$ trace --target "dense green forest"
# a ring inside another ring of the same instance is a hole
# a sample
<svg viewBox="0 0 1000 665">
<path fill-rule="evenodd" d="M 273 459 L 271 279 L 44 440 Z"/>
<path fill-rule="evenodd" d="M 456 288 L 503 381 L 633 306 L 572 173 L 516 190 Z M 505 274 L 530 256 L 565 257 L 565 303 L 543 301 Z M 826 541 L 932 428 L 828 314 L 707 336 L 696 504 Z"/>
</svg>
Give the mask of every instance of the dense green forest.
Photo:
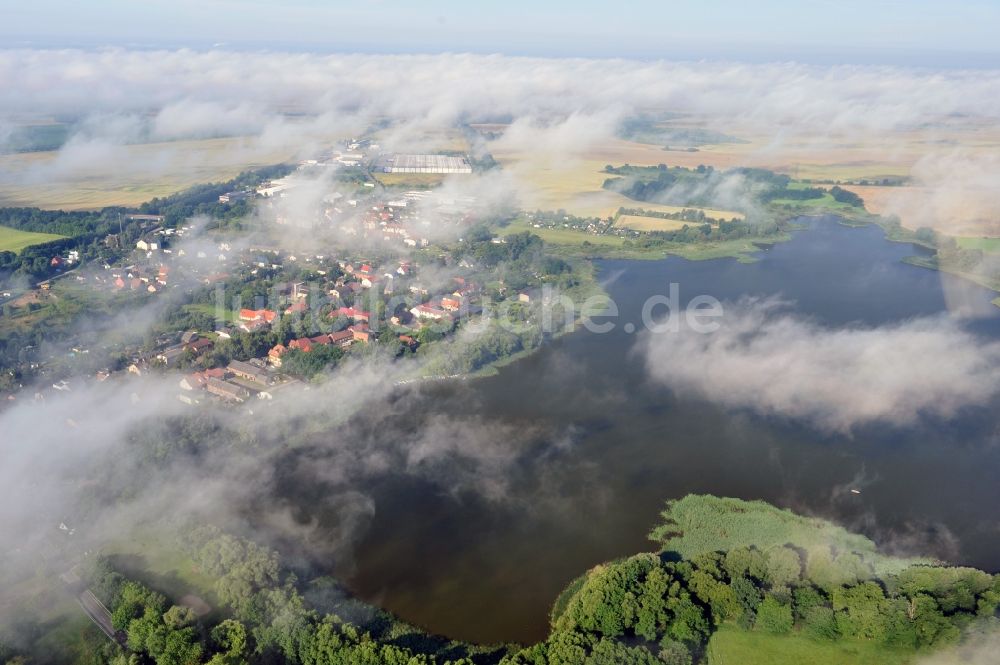
<svg viewBox="0 0 1000 665">
<path fill-rule="evenodd" d="M 595 567 L 569 585 L 552 606 L 550 634 L 544 642 L 521 648 L 515 645 L 475 646 L 428 634 L 348 597 L 331 579 L 304 580 L 288 570 L 273 551 L 209 526 L 184 528 L 178 547 L 210 580 L 221 610 L 199 618 L 191 609 L 116 570 L 116 559 L 101 557 L 90 567 L 86 582 L 110 610 L 123 647 L 107 641 L 86 662 L 179 664 L 212 663 L 380 664 L 627 665 L 690 665 L 721 660 L 712 637 L 719 632 L 780 644 L 782 639 L 796 640 L 821 658 L 856 644 L 877 655 L 883 649 L 887 662 L 908 662 L 919 655 L 997 629 L 1000 578 L 978 570 L 938 565 L 931 561 L 898 559 L 879 553 L 872 541 L 818 519 L 804 518 L 761 502 L 693 495 L 667 504 L 661 523 L 650 536 L 661 548 Z M 31 653 L 8 652 L 8 662 L 29 663 Z"/>
</svg>

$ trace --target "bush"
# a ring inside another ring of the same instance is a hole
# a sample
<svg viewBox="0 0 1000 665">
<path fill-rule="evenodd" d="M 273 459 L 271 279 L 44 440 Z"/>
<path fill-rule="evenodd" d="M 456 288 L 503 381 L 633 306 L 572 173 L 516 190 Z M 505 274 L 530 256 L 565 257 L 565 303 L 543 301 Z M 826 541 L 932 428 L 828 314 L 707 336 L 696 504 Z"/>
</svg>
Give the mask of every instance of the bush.
<svg viewBox="0 0 1000 665">
<path fill-rule="evenodd" d="M 758 608 L 756 616 L 755 628 L 759 630 L 773 634 L 784 634 L 790 631 L 794 623 L 792 609 L 789 605 L 782 604 L 771 596 L 766 596 Z"/>
</svg>

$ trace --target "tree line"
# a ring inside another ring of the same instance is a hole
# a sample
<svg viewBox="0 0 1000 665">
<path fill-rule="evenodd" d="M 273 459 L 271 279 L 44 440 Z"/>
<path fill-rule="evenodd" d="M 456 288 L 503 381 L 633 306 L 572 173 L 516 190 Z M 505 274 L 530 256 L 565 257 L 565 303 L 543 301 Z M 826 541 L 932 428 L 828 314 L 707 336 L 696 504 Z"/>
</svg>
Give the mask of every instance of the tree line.
<svg viewBox="0 0 1000 665">
<path fill-rule="evenodd" d="M 975 569 L 909 562 L 877 554 L 868 539 L 753 502 L 690 496 L 677 505 L 669 504 L 664 522 L 653 532 L 664 548 L 598 566 L 571 583 L 553 605 L 549 637 L 525 648 L 514 645 L 477 646 L 431 635 L 349 597 L 334 583 L 309 583 L 319 594 L 302 595 L 303 584 L 268 548 L 209 526 L 185 527 L 178 545 L 198 569 L 214 581 L 211 590 L 220 607 L 202 618 L 183 605 L 172 604 L 162 593 L 117 573 L 111 560 L 99 558 L 90 575 L 91 588 L 111 610 L 113 622 L 131 656 L 110 649 L 97 662 L 181 665 L 237 663 L 463 665 L 688 665 L 705 662 L 709 640 L 721 626 L 770 635 L 804 635 L 819 643 L 866 642 L 919 653 L 960 641 L 965 634 L 997 628 L 1000 578 Z M 683 555 L 671 547 L 690 553 L 714 542 L 727 542 L 731 547 Z M 725 526 L 697 522 L 710 515 L 722 516 Z"/>
</svg>

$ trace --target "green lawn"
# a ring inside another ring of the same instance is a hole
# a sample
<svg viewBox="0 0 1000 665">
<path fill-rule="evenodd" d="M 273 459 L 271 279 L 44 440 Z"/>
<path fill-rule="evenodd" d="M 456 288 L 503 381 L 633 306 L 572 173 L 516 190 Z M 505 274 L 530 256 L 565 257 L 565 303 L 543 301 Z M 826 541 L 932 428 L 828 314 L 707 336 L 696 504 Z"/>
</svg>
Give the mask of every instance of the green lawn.
<svg viewBox="0 0 1000 665">
<path fill-rule="evenodd" d="M 217 602 L 214 596 L 214 579 L 206 574 L 165 534 L 151 531 L 136 531 L 131 538 L 111 542 L 102 546 L 102 553 L 110 557 L 120 571 L 132 579 L 136 579 L 167 595 L 174 601 L 184 595 L 192 593 L 200 596 L 213 607 Z"/>
<path fill-rule="evenodd" d="M 733 626 L 723 626 L 712 637 L 708 646 L 708 665 L 904 665 L 914 661 L 916 654 L 912 651 L 888 647 L 870 642 L 850 641 L 831 642 L 817 641 L 799 634 L 775 635 L 758 632 L 745 632 Z"/>
<path fill-rule="evenodd" d="M 218 314 L 216 305 L 208 303 L 197 303 L 183 306 L 187 312 L 195 312 L 214 317 Z M 222 314 L 226 323 L 232 323 L 238 320 L 237 314 L 233 310 L 223 309 Z"/>
<path fill-rule="evenodd" d="M 858 555 L 881 575 L 895 574 L 912 565 L 933 563 L 931 559 L 890 557 L 879 552 L 875 543 L 863 535 L 852 533 L 841 527 L 821 519 L 802 516 L 760 501 L 750 501 L 706 495 L 689 495 L 681 499 L 669 502 L 661 514 L 662 522 L 649 534 L 652 540 L 660 542 L 663 550 L 675 552 L 688 559 L 706 552 L 727 551 L 739 547 L 755 547 L 762 550 L 791 543 L 806 553 L 830 552 L 831 548 Z"/>
<path fill-rule="evenodd" d="M 1000 253 L 1000 238 L 957 237 L 956 240 L 958 246 L 964 249 L 978 249 L 984 252 L 991 253 Z"/>
<path fill-rule="evenodd" d="M 53 234 L 30 232 L 23 231 L 7 227 L 0 226 L 0 251 L 11 251 L 17 254 L 26 247 L 64 238 L 64 236 Z"/>
<path fill-rule="evenodd" d="M 828 192 L 823 197 L 812 199 L 806 199 L 802 200 L 794 199 L 774 199 L 770 203 L 781 206 L 798 207 L 810 210 L 816 210 L 829 211 L 833 213 L 845 211 L 855 211 L 859 209 L 849 204 L 836 201 Z"/>
</svg>

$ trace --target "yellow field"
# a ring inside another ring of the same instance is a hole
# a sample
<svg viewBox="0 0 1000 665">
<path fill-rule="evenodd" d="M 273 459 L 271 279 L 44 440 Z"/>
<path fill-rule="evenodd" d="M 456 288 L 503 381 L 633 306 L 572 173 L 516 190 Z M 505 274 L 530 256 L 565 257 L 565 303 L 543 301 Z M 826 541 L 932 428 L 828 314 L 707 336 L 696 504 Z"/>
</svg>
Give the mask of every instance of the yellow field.
<svg viewBox="0 0 1000 665">
<path fill-rule="evenodd" d="M 612 217 L 620 207 L 640 207 L 668 212 L 674 207 L 639 203 L 603 188 L 605 164 L 651 166 L 662 164 L 692 168 L 703 164 L 720 169 L 742 166 L 768 168 L 801 179 L 836 181 L 913 176 L 916 164 L 960 148 L 973 158 L 990 157 L 1000 152 L 1000 128 L 993 123 L 965 118 L 940 119 L 913 130 L 818 138 L 742 122 L 697 118 L 670 123 L 676 126 L 706 127 L 739 137 L 748 143 L 702 145 L 695 152 L 664 150 L 662 146 L 613 138 L 595 139 L 566 154 L 549 154 L 544 150 L 505 143 L 503 139 L 488 143 L 488 148 L 517 184 L 525 209 L 565 210 L 581 217 Z M 0 205 L 35 205 L 45 208 L 92 209 L 114 204 L 131 205 L 199 183 L 228 179 L 244 169 L 289 160 L 293 148 L 264 150 L 252 139 L 230 138 L 117 147 L 100 159 L 71 159 L 54 152 L 0 155 Z M 864 198 L 870 212 L 898 215 L 909 228 L 930 225 L 962 236 L 1000 235 L 1000 210 L 995 193 L 973 191 L 961 178 L 957 189 L 948 189 L 931 182 L 902 187 L 850 187 Z M 462 130 L 391 127 L 376 134 L 384 149 L 418 152 L 467 151 L 469 147 Z M 388 185 L 435 186 L 443 179 L 435 175 L 386 174 L 378 177 Z M 484 131 L 503 133 L 503 124 L 477 126 Z"/>
<path fill-rule="evenodd" d="M 844 186 L 864 198 L 866 210 L 877 214 L 898 216 L 905 227 L 915 229 L 924 226 L 933 227 L 952 235 L 975 236 L 1000 236 L 1000 209 L 995 205 L 1000 196 L 997 192 L 981 191 L 956 185 L 933 188 L 914 186 Z"/>
<path fill-rule="evenodd" d="M 522 206 L 527 209 L 557 210 L 564 209 L 571 214 L 583 217 L 611 217 L 622 207 L 642 207 L 648 210 L 675 211 L 675 207 L 649 203 L 639 203 L 620 194 L 602 189 L 602 183 L 610 176 L 602 171 L 607 163 L 619 164 L 629 160 L 613 161 L 587 158 L 554 163 L 534 159 L 531 155 L 511 153 L 493 153 L 502 166 L 521 184 Z M 634 159 L 629 163 L 642 164 Z"/>
<path fill-rule="evenodd" d="M 721 169 L 741 166 L 767 168 L 801 179 L 832 181 L 908 177 L 917 161 L 959 148 L 974 157 L 989 157 L 1000 151 L 1000 128 L 990 123 L 965 119 L 948 119 L 914 130 L 855 136 L 831 136 L 821 139 L 747 126 L 721 124 L 707 127 L 740 137 L 749 143 L 706 145 L 693 152 L 665 150 L 660 146 L 612 138 L 601 140 L 573 155 L 549 156 L 503 148 L 503 140 L 490 145 L 496 159 L 522 183 L 525 208 L 562 209 L 580 216 L 611 216 L 619 206 L 638 207 L 637 203 L 600 188 L 608 175 L 602 171 L 606 164 L 648 166 L 661 164 L 691 168 L 702 164 Z M 965 197 L 935 188 L 934 197 L 921 197 L 919 188 L 900 187 L 863 189 L 854 187 L 868 203 L 872 212 L 892 211 L 901 216 L 905 226 L 926 225 L 927 210 L 933 211 L 937 228 L 952 224 L 957 231 L 969 235 L 1000 235 L 999 207 L 974 205 Z M 500 131 L 503 126 L 491 125 L 489 131 Z M 662 209 L 658 206 L 642 205 L 649 209 Z"/>
<path fill-rule="evenodd" d="M 373 177 L 383 185 L 388 186 L 415 187 L 434 187 L 439 185 L 444 181 L 446 176 L 443 174 L 422 174 L 416 173 L 412 174 L 402 173 L 372 173 Z"/>
<path fill-rule="evenodd" d="M 196 184 L 227 180 L 246 169 L 282 162 L 294 157 L 289 150 L 261 150 L 246 139 L 238 137 L 135 145 L 116 147 L 108 159 L 87 164 L 82 168 L 72 168 L 61 162 L 65 157 L 56 152 L 41 152 L 0 155 L 0 206 L 35 206 L 47 209 L 95 209 L 111 205 L 136 205 L 153 197 L 171 194 Z"/>
<path fill-rule="evenodd" d="M 615 222 L 616 226 L 627 228 L 642 232 L 679 230 L 686 226 L 694 226 L 693 222 L 638 215 L 620 215 Z M 734 218 L 742 219 L 743 215 L 737 212 L 700 209 L 709 217 L 728 220 Z M 680 212 L 686 208 L 677 207 L 673 212 Z"/>
</svg>

